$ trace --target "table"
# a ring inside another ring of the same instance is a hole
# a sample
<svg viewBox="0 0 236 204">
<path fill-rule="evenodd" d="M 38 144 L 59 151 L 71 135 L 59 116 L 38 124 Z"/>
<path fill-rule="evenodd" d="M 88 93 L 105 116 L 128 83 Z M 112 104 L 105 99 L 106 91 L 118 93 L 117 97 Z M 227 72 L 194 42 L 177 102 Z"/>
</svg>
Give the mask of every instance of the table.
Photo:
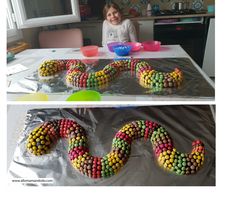
<svg viewBox="0 0 236 204">
<path fill-rule="evenodd" d="M 107 48 L 99 48 L 99 52 L 98 56 L 87 58 L 83 56 L 79 49 L 71 48 L 62 48 L 60 49 L 29 49 L 22 52 L 16 55 L 16 59 L 8 64 L 8 69 L 11 69 L 12 66 L 16 66 L 22 65 L 26 70 L 13 74 L 8 76 L 8 93 L 7 95 L 8 101 L 14 101 L 20 96 L 26 94 L 20 90 L 15 92 L 9 91 L 9 87 L 23 79 L 31 74 L 36 73 L 39 66 L 44 60 L 51 59 L 113 59 L 117 56 L 113 53 L 109 52 Z M 136 52 L 132 53 L 128 58 L 135 58 L 148 59 L 152 58 L 159 59 L 188 59 L 192 64 L 195 70 L 209 86 L 211 88 L 214 90 L 214 83 L 202 70 L 191 58 L 179 45 L 165 45 L 167 46 L 162 46 L 160 51 L 156 52 L 148 52 L 144 51 Z M 193 101 L 205 101 L 214 100 L 214 93 L 207 97 L 189 96 L 180 96 L 176 95 L 172 96 L 154 95 L 146 95 L 138 94 L 134 95 L 124 94 L 108 94 L 104 93 L 102 96 L 102 101 L 154 101 L 158 100 L 160 101 L 165 100 L 172 101 L 186 101 L 184 100 Z M 50 101 L 65 101 L 70 94 L 68 93 L 57 93 L 53 92 L 48 95 Z M 34 88 L 35 84 L 32 84 L 32 92 L 34 92 Z"/>
</svg>

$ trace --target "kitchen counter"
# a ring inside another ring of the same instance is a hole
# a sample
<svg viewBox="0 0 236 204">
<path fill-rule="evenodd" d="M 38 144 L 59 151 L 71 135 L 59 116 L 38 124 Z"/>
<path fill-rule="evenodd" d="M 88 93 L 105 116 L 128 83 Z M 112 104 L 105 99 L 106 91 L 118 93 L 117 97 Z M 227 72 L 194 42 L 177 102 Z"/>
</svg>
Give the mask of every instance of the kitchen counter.
<svg viewBox="0 0 236 204">
<path fill-rule="evenodd" d="M 156 16 L 142 16 L 134 17 L 130 16 L 126 16 L 124 17 L 132 20 L 132 21 L 147 20 L 165 19 L 169 19 L 182 18 L 186 18 L 203 17 L 214 17 L 215 15 L 215 13 L 198 13 L 200 14 L 195 14 L 179 15 L 172 15 Z M 80 22 L 81 23 L 96 23 L 103 22 L 103 19 L 102 19 L 90 18 L 92 19 L 88 19 Z"/>
<path fill-rule="evenodd" d="M 171 15 L 157 16 L 153 16 L 147 17 L 149 16 L 132 17 L 127 17 L 130 18 L 132 20 L 149 20 L 164 19 L 168 19 L 183 18 L 187 18 L 202 17 L 213 17 L 216 15 L 213 13 L 206 13 L 204 14 L 195 14 L 179 15 Z"/>
</svg>

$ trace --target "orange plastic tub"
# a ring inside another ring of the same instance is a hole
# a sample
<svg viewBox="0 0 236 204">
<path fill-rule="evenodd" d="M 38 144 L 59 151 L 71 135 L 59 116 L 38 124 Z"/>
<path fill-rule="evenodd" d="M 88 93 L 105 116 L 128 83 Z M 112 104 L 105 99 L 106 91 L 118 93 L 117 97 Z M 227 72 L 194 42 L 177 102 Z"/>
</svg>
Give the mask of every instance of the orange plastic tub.
<svg viewBox="0 0 236 204">
<path fill-rule="evenodd" d="M 98 46 L 92 45 L 88 46 L 85 46 L 80 48 L 81 51 L 84 56 L 89 57 L 96 56 L 98 53 Z"/>
</svg>

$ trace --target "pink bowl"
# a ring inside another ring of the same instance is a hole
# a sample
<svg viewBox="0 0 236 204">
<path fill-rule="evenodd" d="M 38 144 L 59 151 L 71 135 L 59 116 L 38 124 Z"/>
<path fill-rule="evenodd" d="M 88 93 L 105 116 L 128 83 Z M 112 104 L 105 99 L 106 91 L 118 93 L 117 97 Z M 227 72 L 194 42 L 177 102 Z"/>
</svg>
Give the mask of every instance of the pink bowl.
<svg viewBox="0 0 236 204">
<path fill-rule="evenodd" d="M 142 43 L 144 50 L 149 51 L 159 51 L 160 50 L 161 42 L 159 41 L 146 41 Z"/>
<path fill-rule="evenodd" d="M 98 53 L 98 46 L 92 45 L 88 46 L 85 46 L 80 48 L 81 51 L 84 56 L 89 57 L 96 56 Z"/>
<path fill-rule="evenodd" d="M 131 50 L 131 51 L 135 52 L 140 50 L 142 46 L 142 44 L 138 42 L 127 42 L 124 44 L 129 45 L 130 45 L 132 49 Z"/>
<path fill-rule="evenodd" d="M 114 52 L 113 47 L 119 45 L 124 45 L 124 43 L 120 42 L 110 42 L 112 43 L 108 43 L 107 45 L 110 52 Z"/>
</svg>

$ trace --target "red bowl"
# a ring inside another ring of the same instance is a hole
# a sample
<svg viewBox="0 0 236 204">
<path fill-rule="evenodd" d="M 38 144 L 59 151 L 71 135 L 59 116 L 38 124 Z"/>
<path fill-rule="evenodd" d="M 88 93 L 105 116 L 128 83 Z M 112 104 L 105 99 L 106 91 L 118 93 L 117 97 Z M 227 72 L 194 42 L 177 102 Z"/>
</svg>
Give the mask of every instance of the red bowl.
<svg viewBox="0 0 236 204">
<path fill-rule="evenodd" d="M 136 52 L 136 51 L 140 51 L 141 47 L 142 49 L 142 44 L 138 42 L 127 42 L 124 44 L 132 46 L 131 47 L 131 51 Z"/>
<path fill-rule="evenodd" d="M 96 56 L 98 53 L 98 46 L 92 45 L 88 46 L 85 46 L 80 48 L 81 51 L 84 56 L 89 57 Z"/>
<path fill-rule="evenodd" d="M 159 41 L 146 41 L 142 43 L 144 50 L 149 51 L 159 51 L 160 50 L 161 42 Z"/>
</svg>

